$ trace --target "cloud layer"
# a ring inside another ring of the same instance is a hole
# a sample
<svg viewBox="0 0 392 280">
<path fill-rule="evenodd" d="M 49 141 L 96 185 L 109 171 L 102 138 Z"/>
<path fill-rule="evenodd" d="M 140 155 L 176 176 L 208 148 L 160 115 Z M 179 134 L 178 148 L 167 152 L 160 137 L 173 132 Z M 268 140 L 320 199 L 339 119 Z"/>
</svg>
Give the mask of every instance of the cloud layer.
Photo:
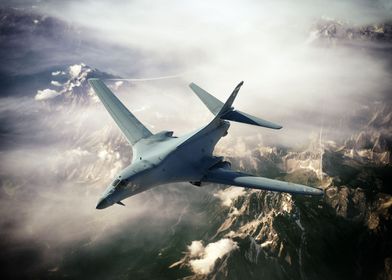
<svg viewBox="0 0 392 280">
<path fill-rule="evenodd" d="M 227 254 L 233 250 L 238 249 L 238 246 L 236 242 L 228 238 L 224 238 L 216 242 L 209 243 L 205 248 L 200 241 L 193 241 L 189 247 L 188 247 L 191 257 L 197 257 L 199 258 L 189 260 L 189 263 L 192 269 L 195 273 L 202 274 L 207 274 L 211 272 L 217 259 L 222 257 Z"/>
<path fill-rule="evenodd" d="M 318 132 L 322 125 L 328 137 L 336 139 L 348 136 L 355 128 L 355 123 L 350 121 L 364 106 L 382 100 L 388 88 L 392 87 L 391 73 L 381 51 L 378 58 L 366 51 L 367 47 L 360 42 L 355 46 L 337 46 L 330 48 L 320 47 L 311 43 L 310 37 L 315 22 L 323 16 L 345 21 L 354 26 L 380 22 L 390 18 L 390 5 L 383 1 L 311 1 L 247 1 L 239 3 L 232 1 L 219 1 L 214 3 L 171 1 L 158 4 L 151 1 L 135 1 L 117 6 L 110 1 L 66 2 L 59 13 L 58 6 L 50 3 L 39 7 L 43 10 L 94 31 L 95 37 L 138 51 L 143 54 L 143 66 L 137 70 L 141 78 L 182 73 L 181 77 L 160 88 L 141 85 L 137 92 L 146 96 L 158 91 L 162 92 L 161 103 L 167 102 L 163 94 L 169 91 L 181 107 L 180 101 L 189 91 L 186 87 L 189 82 L 194 81 L 221 100 L 225 100 L 238 82 L 245 79 L 245 84 L 234 104 L 237 108 L 283 125 L 284 129 L 278 133 L 266 130 L 261 131 L 264 135 L 264 141 L 291 145 L 302 145 L 310 133 Z M 255 134 L 254 128 L 234 124 L 232 130 L 233 136 L 250 136 Z M 194 119 L 208 119 L 208 114 L 196 99 L 187 99 L 195 105 Z M 108 68 L 113 69 L 117 63 L 117 57 Z"/>
</svg>

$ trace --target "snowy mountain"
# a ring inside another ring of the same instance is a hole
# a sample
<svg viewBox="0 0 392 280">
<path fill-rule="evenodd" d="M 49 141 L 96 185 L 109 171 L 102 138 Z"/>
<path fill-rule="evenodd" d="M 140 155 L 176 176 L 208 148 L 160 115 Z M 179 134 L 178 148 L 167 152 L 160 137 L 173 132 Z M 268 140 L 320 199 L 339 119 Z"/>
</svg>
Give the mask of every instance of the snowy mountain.
<svg viewBox="0 0 392 280">
<path fill-rule="evenodd" d="M 309 40 L 312 42 L 318 42 L 322 45 L 330 46 L 336 44 L 344 44 L 358 42 L 371 42 L 392 43 L 392 23 L 383 23 L 371 25 L 360 26 L 356 26 L 346 22 L 329 18 L 322 18 L 315 22 L 310 32 Z"/>
<path fill-rule="evenodd" d="M 116 78 L 115 76 L 99 71 L 99 70 L 90 68 L 83 63 L 69 66 L 67 69 L 54 71 L 50 74 L 52 75 L 52 80 L 49 88 L 38 90 L 34 100 L 40 101 L 51 100 L 52 104 L 54 102 L 66 103 L 69 102 L 74 104 L 83 105 L 88 105 L 92 102 L 97 102 L 98 100 L 87 82 L 89 78 L 94 78 L 107 79 Z"/>
<path fill-rule="evenodd" d="M 229 279 L 260 277 L 276 279 L 302 279 L 311 278 L 324 279 L 339 278 L 343 275 L 362 275 L 378 273 L 379 277 L 387 277 L 390 261 L 386 247 L 378 251 L 389 239 L 392 199 L 388 185 L 389 180 L 383 174 L 391 170 L 390 162 L 376 157 L 369 157 L 361 152 L 363 147 L 356 142 L 355 148 L 359 151 L 356 159 L 346 153 L 353 148 L 346 145 L 347 141 L 341 146 L 331 143 L 322 144 L 319 140 L 304 151 L 288 151 L 265 147 L 253 150 L 251 156 L 231 158 L 240 169 L 257 171 L 264 170 L 257 165 L 271 164 L 271 157 L 276 170 L 280 172 L 280 177 L 291 181 L 322 186 L 326 191 L 325 199 L 307 198 L 256 191 L 246 191 L 229 188 L 217 192 L 216 196 L 220 198 L 226 214 L 211 240 L 193 241 L 183 259 L 173 264 L 173 267 L 190 267 L 196 274 L 192 279 L 201 279 L 204 274 L 206 279 L 231 278 Z M 350 262 L 362 266 L 368 266 L 368 270 L 359 272 L 350 266 Z M 221 243 L 228 239 L 235 243 L 226 245 L 226 254 L 221 254 Z M 334 244 L 334 248 L 326 247 L 320 239 L 326 238 Z M 391 148 L 383 145 L 377 153 L 389 154 Z M 385 262 L 385 268 L 376 268 L 374 257 L 380 258 L 378 262 Z M 379 138 L 368 139 L 371 147 L 378 146 Z M 199 242 L 200 254 L 194 254 L 195 242 Z M 212 248 L 216 249 L 214 263 L 210 256 Z M 327 266 L 333 266 L 336 270 L 329 270 Z M 342 248 L 343 252 L 337 251 L 336 247 Z M 368 259 L 366 254 L 370 254 L 372 259 Z M 353 236 L 347 240 L 347 234 Z"/>
</svg>

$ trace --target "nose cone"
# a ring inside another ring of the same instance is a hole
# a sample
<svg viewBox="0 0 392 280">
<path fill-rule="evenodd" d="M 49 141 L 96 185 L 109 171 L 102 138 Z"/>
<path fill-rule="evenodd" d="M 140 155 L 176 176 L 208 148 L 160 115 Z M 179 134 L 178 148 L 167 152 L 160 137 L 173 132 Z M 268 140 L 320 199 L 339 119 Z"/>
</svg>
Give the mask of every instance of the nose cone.
<svg viewBox="0 0 392 280">
<path fill-rule="evenodd" d="M 110 206 L 110 204 L 107 199 L 106 197 L 102 197 L 98 202 L 96 208 L 97 209 L 104 209 Z"/>
</svg>

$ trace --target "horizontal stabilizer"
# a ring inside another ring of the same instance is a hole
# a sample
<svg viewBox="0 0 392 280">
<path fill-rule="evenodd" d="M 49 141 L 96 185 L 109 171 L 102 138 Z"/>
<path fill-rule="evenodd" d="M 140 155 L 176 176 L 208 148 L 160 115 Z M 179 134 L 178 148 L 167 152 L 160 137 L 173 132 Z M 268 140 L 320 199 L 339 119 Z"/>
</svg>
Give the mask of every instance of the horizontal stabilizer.
<svg viewBox="0 0 392 280">
<path fill-rule="evenodd" d="M 273 129 L 280 129 L 283 127 L 282 126 L 271 122 L 245 113 L 240 111 L 234 110 L 235 111 L 230 111 L 222 116 L 221 115 L 221 119 L 223 119 L 247 124 L 260 126 Z"/>
<path fill-rule="evenodd" d="M 241 81 L 237 86 L 226 102 L 225 104 L 197 85 L 192 82 L 189 86 L 213 114 L 221 119 L 254 125 L 274 129 L 281 129 L 282 126 L 260 118 L 251 115 L 234 109 L 232 105 L 237 95 L 239 90 L 243 84 Z"/>
<path fill-rule="evenodd" d="M 321 189 L 293 183 L 282 181 L 270 179 L 262 177 L 257 177 L 243 173 L 234 171 L 230 169 L 226 168 L 217 168 L 208 172 L 204 178 L 203 178 L 202 182 L 206 182 L 237 186 L 256 189 L 296 194 L 309 195 L 323 195 L 323 190 Z"/>
</svg>

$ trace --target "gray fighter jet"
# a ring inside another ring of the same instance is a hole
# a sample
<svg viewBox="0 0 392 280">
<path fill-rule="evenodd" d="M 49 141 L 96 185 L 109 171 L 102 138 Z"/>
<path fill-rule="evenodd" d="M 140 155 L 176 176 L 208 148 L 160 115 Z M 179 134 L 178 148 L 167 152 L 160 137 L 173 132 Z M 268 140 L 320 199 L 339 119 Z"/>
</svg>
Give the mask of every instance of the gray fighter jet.
<svg viewBox="0 0 392 280">
<path fill-rule="evenodd" d="M 103 209 L 117 203 L 123 205 L 122 200 L 126 198 L 137 194 L 159 185 L 177 182 L 189 182 L 194 185 L 199 186 L 209 183 L 215 183 L 256 189 L 307 195 L 322 195 L 323 191 L 317 188 L 255 176 L 232 170 L 229 162 L 225 161 L 223 157 L 213 155 L 214 148 L 219 139 L 227 135 L 230 124 L 229 120 L 278 130 L 281 126 L 234 109 L 232 105 L 243 82 L 239 83 L 225 103 L 220 101 L 192 82 L 189 86 L 215 116 L 212 121 L 205 126 L 193 132 L 179 137 L 173 136 L 173 131 L 164 131 L 154 134 L 147 129 L 120 101 L 100 79 L 89 79 L 90 84 L 131 145 L 132 145 L 133 155 L 132 163 L 120 172 L 103 194 L 95 208 Z"/>
</svg>

